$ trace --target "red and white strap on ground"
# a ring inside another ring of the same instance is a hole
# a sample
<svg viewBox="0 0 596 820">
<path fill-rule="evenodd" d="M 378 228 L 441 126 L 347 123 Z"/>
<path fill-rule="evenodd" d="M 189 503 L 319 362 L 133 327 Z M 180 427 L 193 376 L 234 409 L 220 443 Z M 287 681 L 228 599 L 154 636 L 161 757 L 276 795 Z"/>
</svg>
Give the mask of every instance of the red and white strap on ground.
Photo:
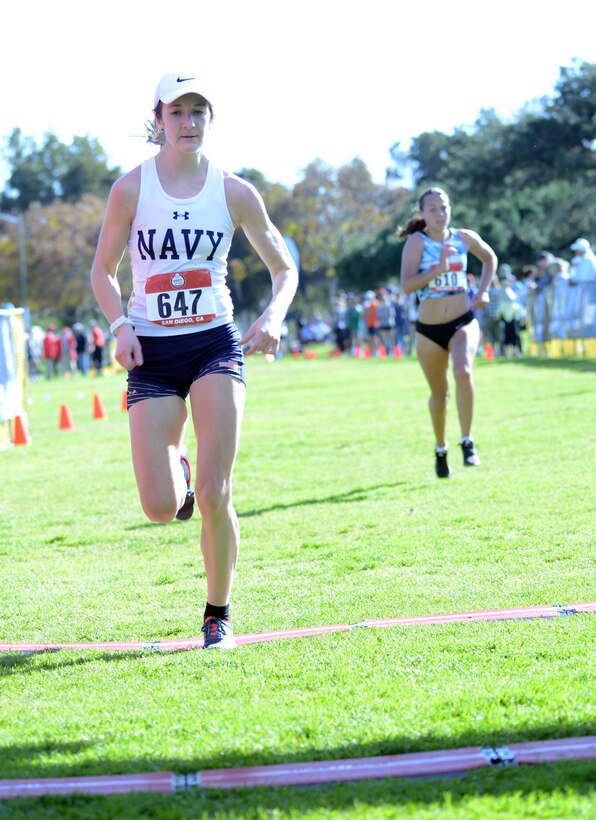
<svg viewBox="0 0 596 820">
<path fill-rule="evenodd" d="M 340 760 L 207 770 L 183 775 L 166 772 L 149 774 L 19 780 L 0 780 L 0 799 L 77 793 L 96 794 L 108 794 L 138 792 L 166 792 L 195 789 L 231 789 L 245 787 L 262 787 L 308 785 L 369 779 L 452 775 L 483 767 L 552 762 L 573 759 L 596 759 L 596 737 L 581 737 L 513 744 L 501 747 L 476 747 L 451 750 Z"/>
<path fill-rule="evenodd" d="M 596 755 L 596 736 L 590 737 L 560 739 L 549 741 L 539 741 L 523 743 L 510 744 L 507 748 L 514 758 L 516 764 L 534 764 L 544 762 L 555 762 L 568 759 L 594 759 Z"/>
<path fill-rule="evenodd" d="M 464 748 L 455 750 L 339 760 L 249 767 L 233 769 L 208 770 L 199 773 L 199 785 L 204 788 L 229 788 L 263 786 L 279 786 L 310 785 L 358 780 L 416 776 L 438 776 L 457 773 L 491 765 L 480 748 Z"/>
<path fill-rule="evenodd" d="M 360 628 L 381 628 L 466 622 L 546 618 L 596 612 L 596 602 L 586 602 L 562 606 L 554 605 L 522 607 L 517 608 L 392 618 L 384 619 L 370 619 L 354 625 L 345 624 L 317 626 L 240 635 L 236 636 L 236 641 L 240 645 L 350 631 Z M 203 647 L 203 637 L 149 641 L 57 643 L 0 643 L 0 652 L 13 652 L 32 653 L 64 649 L 106 651 L 169 651 L 197 649 Z"/>
<path fill-rule="evenodd" d="M 48 779 L 10 780 L 0 780 L 0 799 L 9 799 L 15 797 L 35 797 L 43 795 L 65 795 L 74 793 L 97 794 L 108 794 L 142 792 L 171 792 L 174 775 L 167 772 L 131 775 L 72 777 Z"/>
</svg>

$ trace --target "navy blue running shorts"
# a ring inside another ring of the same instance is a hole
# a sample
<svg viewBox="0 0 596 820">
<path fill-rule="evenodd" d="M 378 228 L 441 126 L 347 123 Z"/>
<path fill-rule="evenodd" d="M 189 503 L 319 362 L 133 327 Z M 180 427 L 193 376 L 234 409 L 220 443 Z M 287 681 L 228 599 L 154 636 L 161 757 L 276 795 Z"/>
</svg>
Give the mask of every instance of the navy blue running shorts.
<svg viewBox="0 0 596 820">
<path fill-rule="evenodd" d="M 133 368 L 128 374 L 127 407 L 145 399 L 176 395 L 186 400 L 192 383 L 203 376 L 214 373 L 228 375 L 246 385 L 244 356 L 240 341 L 240 334 L 234 322 L 214 328 L 176 336 L 139 336 L 143 355 L 143 365 Z"/>
</svg>

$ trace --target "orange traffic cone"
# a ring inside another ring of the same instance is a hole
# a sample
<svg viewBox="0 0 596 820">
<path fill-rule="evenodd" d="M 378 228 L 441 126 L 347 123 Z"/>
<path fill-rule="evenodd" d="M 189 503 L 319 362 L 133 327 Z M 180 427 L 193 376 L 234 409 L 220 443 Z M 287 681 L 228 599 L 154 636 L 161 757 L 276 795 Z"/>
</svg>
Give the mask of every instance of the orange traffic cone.
<svg viewBox="0 0 596 820">
<path fill-rule="evenodd" d="M 93 419 L 107 419 L 107 415 L 100 397 L 98 394 L 94 394 L 93 405 Z"/>
<path fill-rule="evenodd" d="M 26 430 L 21 416 L 16 416 L 14 420 L 13 445 L 29 445 L 31 442 L 30 438 Z"/>
<path fill-rule="evenodd" d="M 74 425 L 72 417 L 69 409 L 66 404 L 62 404 L 60 408 L 60 412 L 59 429 L 64 430 L 69 430 L 74 429 Z"/>
<path fill-rule="evenodd" d="M 400 345 L 396 344 L 394 348 L 394 355 L 395 359 L 400 359 L 403 357 L 403 353 Z"/>
<path fill-rule="evenodd" d="M 129 411 L 128 410 L 127 399 L 127 390 L 124 390 L 122 394 L 121 406 L 121 410 L 125 412 Z"/>
<path fill-rule="evenodd" d="M 369 346 L 365 346 L 364 351 L 364 358 L 370 358 L 371 356 L 371 349 Z"/>
<path fill-rule="evenodd" d="M 381 358 L 386 358 L 387 354 L 387 352 L 386 347 L 382 344 L 380 344 L 378 348 L 378 356 Z"/>
<path fill-rule="evenodd" d="M 494 348 L 491 342 L 486 342 L 484 348 L 484 356 L 486 360 L 494 360 L 495 357 L 494 352 Z"/>
</svg>

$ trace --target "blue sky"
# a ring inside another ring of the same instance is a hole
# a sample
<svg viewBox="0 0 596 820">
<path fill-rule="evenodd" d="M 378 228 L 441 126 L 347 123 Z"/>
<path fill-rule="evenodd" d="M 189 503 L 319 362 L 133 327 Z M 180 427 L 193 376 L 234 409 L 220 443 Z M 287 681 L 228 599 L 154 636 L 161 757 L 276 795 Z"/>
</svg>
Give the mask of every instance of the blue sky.
<svg viewBox="0 0 596 820">
<path fill-rule="evenodd" d="M 208 151 L 229 170 L 255 166 L 270 180 L 292 185 L 309 162 L 318 157 L 336 168 L 359 155 L 378 182 L 382 183 L 391 145 L 398 140 L 405 148 L 413 137 L 426 130 L 452 131 L 456 127 L 474 124 L 482 108 L 493 108 L 507 120 L 527 102 L 552 93 L 561 66 L 569 66 L 574 58 L 596 61 L 596 39 L 592 3 L 570 0 L 563 6 L 526 0 L 486 3 L 468 0 L 414 2 L 338 0 L 195 0 L 174 4 L 152 0 L 109 0 L 91 5 L 67 0 L 33 1 L 3 9 L 0 66 L 5 100 L 0 115 L 0 140 L 17 127 L 36 139 L 49 130 L 68 143 L 75 134 L 97 138 L 108 154 L 110 162 L 127 170 L 155 152 L 143 142 L 143 123 L 151 114 L 154 88 L 164 71 L 196 67 L 216 90 L 216 118 Z"/>
</svg>

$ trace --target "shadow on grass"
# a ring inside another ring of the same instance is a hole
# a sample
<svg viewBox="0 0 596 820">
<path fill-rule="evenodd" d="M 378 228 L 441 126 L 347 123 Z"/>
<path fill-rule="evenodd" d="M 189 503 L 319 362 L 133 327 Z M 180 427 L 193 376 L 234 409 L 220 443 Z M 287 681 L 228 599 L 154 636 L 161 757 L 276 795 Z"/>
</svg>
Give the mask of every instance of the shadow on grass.
<svg viewBox="0 0 596 820">
<path fill-rule="evenodd" d="M 258 509 L 237 512 L 239 518 L 246 518 L 260 515 L 275 511 L 284 510 L 306 506 L 349 503 L 367 501 L 373 492 L 380 489 L 392 489 L 401 486 L 408 485 L 408 491 L 413 490 L 412 485 L 405 481 L 398 481 L 400 482 L 382 483 L 363 487 L 355 488 L 344 493 L 338 493 L 326 496 L 321 496 L 314 498 L 304 499 L 285 504 L 281 503 Z"/>
<path fill-rule="evenodd" d="M 243 511 L 237 510 L 238 518 L 248 518 L 282 510 L 318 505 L 351 503 L 367 501 L 372 493 L 381 489 L 391 489 L 402 486 L 410 495 L 423 487 L 413 485 L 405 480 L 391 483 L 383 483 L 352 489 L 343 493 L 336 493 L 331 495 L 299 500 L 289 503 L 280 503 L 257 509 Z M 170 526 L 166 524 L 158 524 L 149 521 L 124 528 L 128 531 L 153 528 L 157 526 Z"/>
<path fill-rule="evenodd" d="M 132 659 L 137 659 L 143 655 L 156 654 L 148 650 L 130 651 L 99 651 L 87 650 L 89 655 L 74 657 L 68 657 L 69 650 L 50 650 L 40 652 L 13 652 L 0 654 L 0 680 L 8 675 L 23 674 L 32 674 L 38 672 L 44 672 L 73 667 L 80 667 L 90 663 L 103 662 L 120 662 Z M 35 658 L 34 666 L 29 662 Z"/>
<path fill-rule="evenodd" d="M 364 780 L 314 786 L 243 788 L 232 790 L 195 789 L 182 792 L 159 794 L 146 793 L 102 796 L 74 795 L 9 801 L 3 804 L 8 809 L 19 806 L 24 813 L 18 816 L 33 816 L 41 807 L 58 812 L 82 807 L 86 818 L 184 817 L 261 818 L 275 812 L 275 816 L 297 816 L 319 810 L 340 812 L 358 808 L 360 816 L 365 817 L 368 811 L 390 807 L 397 812 L 399 805 L 453 808 L 483 797 L 515 799 L 517 816 L 523 816 L 524 798 L 529 798 L 535 810 L 538 801 L 547 799 L 555 793 L 562 799 L 574 794 L 587 797 L 592 793 L 596 761 L 582 760 L 518 767 L 493 766 L 445 777 L 389 778 L 382 780 Z M 579 723 L 555 723 L 522 731 L 506 730 L 499 733 L 466 732 L 458 736 L 397 736 L 371 744 L 351 744 L 332 748 L 312 749 L 303 754 L 280 757 L 270 751 L 248 756 L 233 753 L 228 756 L 213 758 L 197 756 L 186 760 L 157 756 L 112 760 L 99 758 L 83 766 L 51 765 L 30 765 L 51 754 L 69 754 L 92 749 L 94 743 L 55 743 L 12 745 L 0 750 L 0 779 L 7 770 L 14 774 L 15 762 L 20 761 L 18 778 L 45 778 L 166 772 L 183 773 L 235 767 L 306 762 L 476 747 L 507 745 L 511 743 L 586 736 L 593 732 L 593 726 Z"/>
</svg>

